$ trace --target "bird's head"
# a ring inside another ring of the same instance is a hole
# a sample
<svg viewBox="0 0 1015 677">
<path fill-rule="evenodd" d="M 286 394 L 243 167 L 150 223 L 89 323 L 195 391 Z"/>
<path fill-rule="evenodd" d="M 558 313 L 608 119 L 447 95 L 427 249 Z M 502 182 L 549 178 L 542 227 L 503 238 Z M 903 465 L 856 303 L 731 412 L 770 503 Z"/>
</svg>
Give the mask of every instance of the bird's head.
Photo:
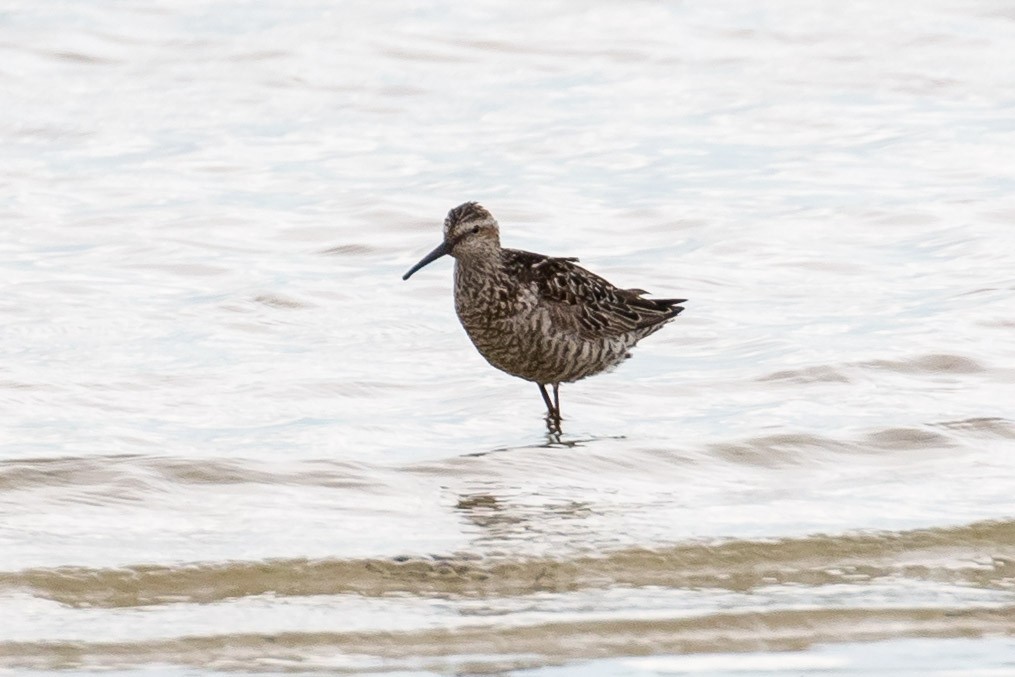
<svg viewBox="0 0 1015 677">
<path fill-rule="evenodd" d="M 404 281 L 417 271 L 437 259 L 448 254 L 456 258 L 463 258 L 493 250 L 499 249 L 499 227 L 495 218 L 484 208 L 476 202 L 466 202 L 450 210 L 444 222 L 442 243 L 422 259 L 403 276 Z"/>
<path fill-rule="evenodd" d="M 467 202 L 450 210 L 444 222 L 443 232 L 445 242 L 450 244 L 452 248 L 451 253 L 454 257 L 456 249 L 464 249 L 492 241 L 499 244 L 499 227 L 495 218 L 483 207 L 475 202 Z"/>
</svg>

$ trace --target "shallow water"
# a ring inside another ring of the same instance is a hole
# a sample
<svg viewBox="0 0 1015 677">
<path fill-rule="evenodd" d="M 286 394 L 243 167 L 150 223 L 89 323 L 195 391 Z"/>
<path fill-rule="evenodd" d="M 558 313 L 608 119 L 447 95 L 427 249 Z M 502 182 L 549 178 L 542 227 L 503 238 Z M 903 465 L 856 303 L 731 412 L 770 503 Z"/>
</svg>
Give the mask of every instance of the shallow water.
<svg viewBox="0 0 1015 677">
<path fill-rule="evenodd" d="M 1015 674 L 1015 79 L 1015 14 L 1005 2 L 959 3 L 549 3 L 521 11 L 508 4 L 323 3 L 193 4 L 25 3 L 0 10 L 1 182 L 0 402 L 0 669 L 80 673 L 347 672 L 578 674 Z M 619 285 L 690 298 L 686 312 L 614 372 L 562 388 L 564 436 L 547 438 L 537 388 L 491 369 L 473 350 L 453 315 L 448 260 L 401 282 L 400 274 L 437 243 L 444 212 L 466 199 L 479 199 L 500 218 L 505 245 L 573 257 Z"/>
</svg>

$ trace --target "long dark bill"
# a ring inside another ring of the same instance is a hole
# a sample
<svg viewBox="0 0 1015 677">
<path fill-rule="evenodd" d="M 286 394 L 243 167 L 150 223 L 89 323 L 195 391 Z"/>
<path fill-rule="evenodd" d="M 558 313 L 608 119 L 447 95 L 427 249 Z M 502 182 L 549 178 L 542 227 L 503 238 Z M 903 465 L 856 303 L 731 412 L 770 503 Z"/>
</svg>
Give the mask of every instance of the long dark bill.
<svg viewBox="0 0 1015 677">
<path fill-rule="evenodd" d="M 451 250 L 451 246 L 446 242 L 442 242 L 441 244 L 428 254 L 403 275 L 402 279 L 406 280 L 416 272 L 430 263 L 446 255 L 450 254 Z"/>
</svg>

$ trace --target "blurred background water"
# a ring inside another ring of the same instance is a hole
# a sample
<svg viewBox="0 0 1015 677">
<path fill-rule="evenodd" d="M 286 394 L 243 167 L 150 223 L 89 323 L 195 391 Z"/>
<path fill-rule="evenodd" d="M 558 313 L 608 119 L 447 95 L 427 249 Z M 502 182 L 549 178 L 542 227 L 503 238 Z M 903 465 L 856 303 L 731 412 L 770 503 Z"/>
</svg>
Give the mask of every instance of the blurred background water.
<svg viewBox="0 0 1015 677">
<path fill-rule="evenodd" d="M 0 412 L 0 670 L 134 675 L 228 672 L 627 674 L 1015 675 L 1015 60 L 1015 6 L 1002 1 L 870 3 L 482 2 L 53 2 L 0 6 Z M 619 285 L 690 298 L 686 312 L 613 373 L 564 387 L 564 438 L 547 438 L 537 389 L 493 370 L 475 353 L 453 315 L 449 262 L 436 263 L 405 284 L 399 275 L 437 243 L 447 209 L 477 199 L 499 217 L 506 246 L 572 257 Z"/>
</svg>

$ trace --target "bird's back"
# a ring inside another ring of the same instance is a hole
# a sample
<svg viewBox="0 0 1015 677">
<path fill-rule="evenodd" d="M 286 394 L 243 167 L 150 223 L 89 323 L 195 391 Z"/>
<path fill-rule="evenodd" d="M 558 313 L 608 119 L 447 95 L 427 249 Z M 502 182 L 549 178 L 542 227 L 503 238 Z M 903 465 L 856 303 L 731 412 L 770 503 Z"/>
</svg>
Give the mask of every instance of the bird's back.
<svg viewBox="0 0 1015 677">
<path fill-rule="evenodd" d="M 573 332 L 588 339 L 630 337 L 633 342 L 654 332 L 682 311 L 684 299 L 644 299 L 645 291 L 640 289 L 620 289 L 601 277 L 578 265 L 576 258 L 559 258 L 518 250 L 504 249 L 505 265 L 514 272 L 514 277 L 534 291 L 539 303 L 549 310 L 555 326 L 559 331 Z"/>
</svg>

